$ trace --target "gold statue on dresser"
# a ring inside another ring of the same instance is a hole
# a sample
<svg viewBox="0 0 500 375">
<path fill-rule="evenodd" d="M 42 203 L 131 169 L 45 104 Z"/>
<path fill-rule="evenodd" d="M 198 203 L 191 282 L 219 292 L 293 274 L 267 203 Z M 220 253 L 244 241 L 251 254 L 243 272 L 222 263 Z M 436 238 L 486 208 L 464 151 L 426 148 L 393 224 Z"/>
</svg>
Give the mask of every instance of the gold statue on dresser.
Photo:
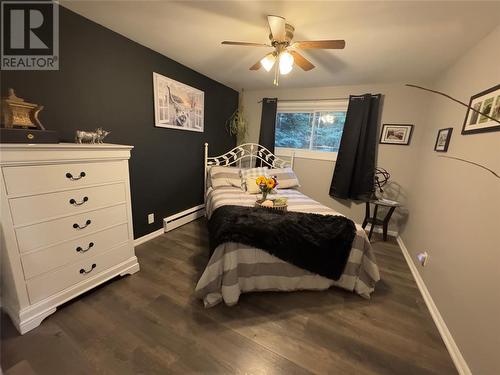
<svg viewBox="0 0 500 375">
<path fill-rule="evenodd" d="M 13 89 L 9 87 L 7 96 L 1 98 L 1 111 L 0 126 L 6 128 L 40 129 L 45 131 L 45 129 L 38 119 L 38 115 L 44 107 L 36 104 L 26 102 L 24 99 L 17 97 Z"/>
</svg>

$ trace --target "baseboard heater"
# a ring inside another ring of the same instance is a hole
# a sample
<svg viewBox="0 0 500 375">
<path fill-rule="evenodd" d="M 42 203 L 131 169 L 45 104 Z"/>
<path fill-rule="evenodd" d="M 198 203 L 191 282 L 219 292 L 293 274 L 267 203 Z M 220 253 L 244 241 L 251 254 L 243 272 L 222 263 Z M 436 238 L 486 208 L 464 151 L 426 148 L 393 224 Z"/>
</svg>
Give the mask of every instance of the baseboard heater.
<svg viewBox="0 0 500 375">
<path fill-rule="evenodd" d="M 190 222 L 197 219 L 205 214 L 205 205 L 201 204 L 165 218 L 163 219 L 164 223 L 164 231 L 167 232 Z"/>
</svg>

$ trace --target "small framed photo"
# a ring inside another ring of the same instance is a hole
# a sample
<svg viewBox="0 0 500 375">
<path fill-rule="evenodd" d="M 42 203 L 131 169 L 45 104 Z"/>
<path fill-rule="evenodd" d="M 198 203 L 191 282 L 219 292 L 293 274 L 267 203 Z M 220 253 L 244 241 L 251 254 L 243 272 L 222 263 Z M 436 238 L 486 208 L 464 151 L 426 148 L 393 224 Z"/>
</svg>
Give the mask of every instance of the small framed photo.
<svg viewBox="0 0 500 375">
<path fill-rule="evenodd" d="M 438 133 L 435 145 L 434 150 L 438 152 L 447 152 L 453 129 L 454 128 L 446 128 L 438 130 Z"/>
<path fill-rule="evenodd" d="M 470 134 L 487 132 L 500 131 L 500 123 L 496 122 L 500 120 L 500 84 L 473 96 L 472 96 L 468 105 L 476 110 L 474 111 L 469 108 L 466 115 L 461 134 L 465 135 Z M 480 111 L 490 117 L 497 120 L 495 121 L 477 112 L 476 111 Z"/>
<path fill-rule="evenodd" d="M 381 135 L 379 143 L 384 144 L 409 145 L 411 138 L 413 129 L 413 125 L 405 124 L 383 124 L 382 129 Z"/>
</svg>

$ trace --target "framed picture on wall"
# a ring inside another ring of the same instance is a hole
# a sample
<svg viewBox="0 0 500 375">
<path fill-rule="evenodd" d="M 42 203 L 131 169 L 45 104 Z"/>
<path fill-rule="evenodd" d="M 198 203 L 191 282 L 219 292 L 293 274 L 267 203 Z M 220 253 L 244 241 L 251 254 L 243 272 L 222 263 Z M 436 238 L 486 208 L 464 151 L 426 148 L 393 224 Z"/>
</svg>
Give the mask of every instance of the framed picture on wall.
<svg viewBox="0 0 500 375">
<path fill-rule="evenodd" d="M 500 131 L 500 123 L 496 122 L 500 120 L 500 84 L 471 97 L 469 104 L 470 107 L 487 115 L 486 116 L 470 109 L 468 109 L 464 122 L 462 132 L 463 135 L 486 132 Z"/>
<path fill-rule="evenodd" d="M 384 144 L 409 145 L 413 129 L 413 125 L 405 124 L 383 124 L 382 129 L 381 135 L 379 143 Z"/>
<path fill-rule="evenodd" d="M 193 131 L 200 132 L 204 132 L 204 92 L 195 88 L 169 78 L 157 73 L 153 73 L 154 102 L 155 120 L 155 126 L 159 127 Z"/>
<path fill-rule="evenodd" d="M 447 152 L 453 129 L 454 128 L 446 128 L 438 130 L 438 133 L 435 145 L 434 150 L 438 152 Z"/>
</svg>

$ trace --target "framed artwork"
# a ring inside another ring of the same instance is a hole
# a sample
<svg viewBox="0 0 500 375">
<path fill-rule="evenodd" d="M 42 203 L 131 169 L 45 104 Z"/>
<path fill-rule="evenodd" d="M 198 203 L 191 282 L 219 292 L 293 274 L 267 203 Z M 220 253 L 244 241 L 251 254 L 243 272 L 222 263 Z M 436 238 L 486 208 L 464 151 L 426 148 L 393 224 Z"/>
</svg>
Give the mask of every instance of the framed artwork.
<svg viewBox="0 0 500 375">
<path fill-rule="evenodd" d="M 405 124 L 383 124 L 382 129 L 381 135 L 379 143 L 384 144 L 409 145 L 411 138 L 413 129 L 413 125 Z"/>
<path fill-rule="evenodd" d="M 153 72 L 154 105 L 155 117 L 155 127 L 179 129 L 200 132 L 204 132 L 204 92 L 192 87 L 159 74 Z"/>
<path fill-rule="evenodd" d="M 454 128 L 446 128 L 438 130 L 438 133 L 435 145 L 434 150 L 438 152 L 447 152 L 453 129 Z"/>
<path fill-rule="evenodd" d="M 471 97 L 469 104 L 469 106 L 499 121 L 500 121 L 500 84 Z M 500 131 L 500 124 L 497 122 L 481 114 L 470 109 L 468 109 L 464 122 L 461 134 L 465 135 L 470 134 L 486 132 Z"/>
</svg>

